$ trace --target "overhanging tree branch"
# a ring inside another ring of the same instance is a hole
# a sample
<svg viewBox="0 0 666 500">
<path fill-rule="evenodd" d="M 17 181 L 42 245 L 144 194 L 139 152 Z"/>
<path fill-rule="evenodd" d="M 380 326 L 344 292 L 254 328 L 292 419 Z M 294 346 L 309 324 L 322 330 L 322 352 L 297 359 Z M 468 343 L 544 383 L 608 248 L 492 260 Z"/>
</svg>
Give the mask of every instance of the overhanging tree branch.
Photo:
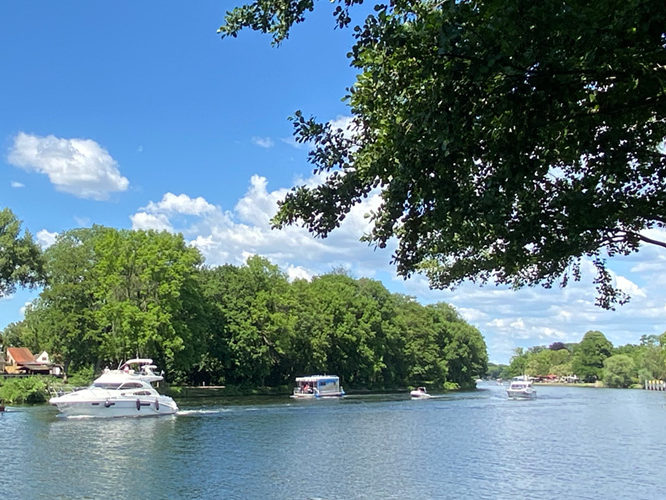
<svg viewBox="0 0 666 500">
<path fill-rule="evenodd" d="M 631 234 L 643 242 L 659 246 L 665 248 L 666 248 L 666 242 L 661 241 L 650 238 L 639 233 L 629 233 L 629 232 L 626 234 Z"/>
</svg>

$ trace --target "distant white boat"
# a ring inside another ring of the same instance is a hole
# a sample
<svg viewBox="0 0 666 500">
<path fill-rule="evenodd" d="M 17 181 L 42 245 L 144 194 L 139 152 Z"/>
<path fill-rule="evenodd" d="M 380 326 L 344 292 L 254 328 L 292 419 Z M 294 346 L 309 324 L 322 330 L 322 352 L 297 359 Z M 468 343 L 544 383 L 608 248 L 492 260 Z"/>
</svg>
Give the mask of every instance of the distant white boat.
<svg viewBox="0 0 666 500">
<path fill-rule="evenodd" d="M 155 368 L 151 359 L 132 359 L 123 364 L 116 370 L 107 370 L 87 388 L 53 397 L 48 401 L 53 405 L 65 416 L 106 417 L 140 417 L 175 414 L 179 408 L 171 397 L 159 394 L 151 383 L 163 380 L 163 375 L 154 373 Z"/>
<path fill-rule="evenodd" d="M 433 396 L 427 393 L 427 391 L 425 387 L 418 387 L 412 391 L 411 390 L 410 395 L 412 399 L 427 399 Z"/>
<path fill-rule="evenodd" d="M 536 390 L 532 387 L 532 382 L 525 377 L 519 377 L 513 379 L 507 389 L 507 394 L 510 399 L 532 399 L 536 398 L 537 394 Z"/>
<path fill-rule="evenodd" d="M 339 377 L 334 375 L 311 375 L 313 376 L 296 377 L 296 386 L 291 397 L 298 399 L 307 399 L 330 398 L 343 397 L 345 393 L 339 382 Z"/>
</svg>

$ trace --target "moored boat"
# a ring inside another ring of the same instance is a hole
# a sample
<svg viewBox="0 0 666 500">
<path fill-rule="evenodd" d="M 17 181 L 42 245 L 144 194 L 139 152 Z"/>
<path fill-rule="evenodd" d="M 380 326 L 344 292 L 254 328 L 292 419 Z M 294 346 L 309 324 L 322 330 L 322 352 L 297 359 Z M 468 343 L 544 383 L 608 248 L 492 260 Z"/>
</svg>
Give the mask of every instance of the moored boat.
<svg viewBox="0 0 666 500">
<path fill-rule="evenodd" d="M 152 363 L 152 359 L 133 359 L 124 363 L 116 370 L 105 369 L 104 373 L 94 381 L 92 385 L 86 388 L 69 393 L 58 395 L 49 400 L 50 404 L 56 406 L 63 416 L 71 417 L 75 416 L 86 417 L 142 417 L 174 414 L 179 410 L 172 397 L 161 395 L 151 384 L 163 380 L 163 376 L 154 372 L 156 368 Z"/>
<path fill-rule="evenodd" d="M 339 377 L 334 375 L 310 375 L 312 376 L 296 377 L 296 385 L 291 396 L 292 398 L 301 399 L 328 398 L 343 397 L 345 393 L 339 382 Z"/>
</svg>

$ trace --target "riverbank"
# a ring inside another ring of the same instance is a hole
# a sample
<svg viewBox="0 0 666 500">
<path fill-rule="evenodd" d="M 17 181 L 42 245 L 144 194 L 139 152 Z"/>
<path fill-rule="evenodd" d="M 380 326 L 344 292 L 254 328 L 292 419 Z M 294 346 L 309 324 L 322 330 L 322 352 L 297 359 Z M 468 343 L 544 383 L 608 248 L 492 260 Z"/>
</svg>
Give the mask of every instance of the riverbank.
<svg viewBox="0 0 666 500">
<path fill-rule="evenodd" d="M 9 378 L 0 382 L 0 399 L 4 399 L 6 404 L 38 404 L 45 403 L 55 394 L 70 392 L 89 386 L 92 381 L 81 377 L 72 377 L 69 383 L 64 383 L 62 379 L 49 376 L 27 376 L 29 377 Z M 182 386 L 170 385 L 161 380 L 156 386 L 158 391 L 175 399 L 181 398 L 186 399 L 255 396 L 288 396 L 292 394 L 293 388 L 291 384 L 272 387 L 266 386 L 256 387 L 245 385 Z M 397 387 L 377 389 L 361 388 L 349 388 L 346 394 L 363 395 L 375 395 L 409 393 L 410 387 Z M 475 387 L 469 388 L 455 388 L 435 390 L 434 393 L 450 393 L 474 391 Z"/>
<path fill-rule="evenodd" d="M 601 388 L 605 387 L 602 381 L 598 381 L 593 383 L 586 383 L 582 382 L 578 383 L 553 382 L 533 382 L 533 385 L 545 386 L 562 387 L 580 387 L 597 388 Z"/>
</svg>

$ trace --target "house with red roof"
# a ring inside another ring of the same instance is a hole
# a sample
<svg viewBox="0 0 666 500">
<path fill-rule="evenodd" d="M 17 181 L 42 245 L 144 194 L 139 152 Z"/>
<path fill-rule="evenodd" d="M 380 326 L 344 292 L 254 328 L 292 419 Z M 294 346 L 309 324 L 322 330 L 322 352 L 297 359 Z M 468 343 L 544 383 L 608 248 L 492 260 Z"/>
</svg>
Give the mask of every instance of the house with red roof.
<svg viewBox="0 0 666 500">
<path fill-rule="evenodd" d="M 29 349 L 24 347 L 9 347 L 7 350 L 7 357 L 5 367 L 5 372 L 9 374 L 50 374 L 53 365 L 50 363 L 44 363 L 36 359 Z"/>
</svg>

